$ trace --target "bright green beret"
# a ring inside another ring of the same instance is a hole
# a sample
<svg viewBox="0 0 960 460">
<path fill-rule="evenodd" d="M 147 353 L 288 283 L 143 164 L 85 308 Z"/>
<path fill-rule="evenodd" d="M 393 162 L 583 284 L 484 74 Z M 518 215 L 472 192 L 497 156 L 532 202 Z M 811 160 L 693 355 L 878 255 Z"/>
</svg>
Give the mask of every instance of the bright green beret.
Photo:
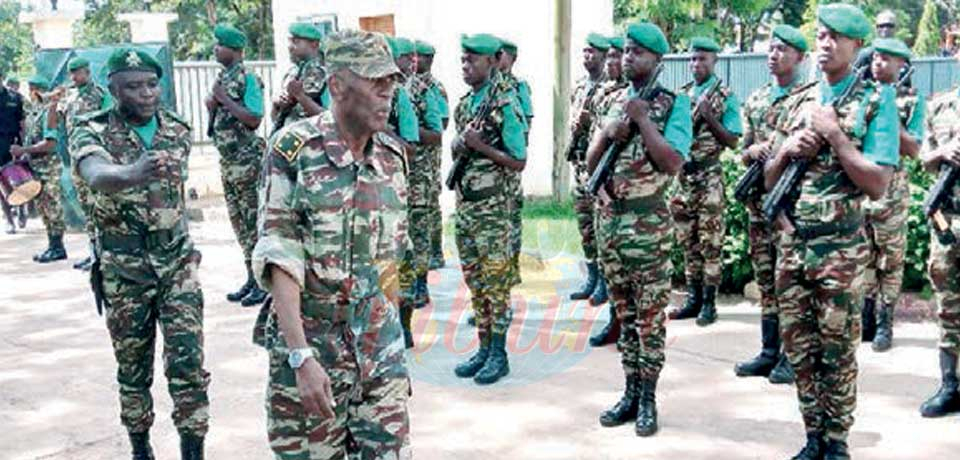
<svg viewBox="0 0 960 460">
<path fill-rule="evenodd" d="M 632 23 L 627 28 L 625 36 L 634 41 L 641 46 L 656 54 L 663 55 L 669 51 L 669 45 L 665 36 L 661 29 L 653 23 L 648 22 Z"/>
<path fill-rule="evenodd" d="M 493 35 L 480 33 L 470 36 L 464 34 L 461 38 L 461 46 L 463 51 L 481 55 L 495 55 L 501 48 L 501 41 Z"/>
<path fill-rule="evenodd" d="M 516 44 L 511 41 L 506 39 L 500 38 L 501 44 L 501 49 L 506 52 L 512 55 L 516 56 L 518 52 L 518 48 Z"/>
<path fill-rule="evenodd" d="M 395 50 L 396 52 L 395 57 L 398 57 L 406 55 L 415 53 L 416 50 L 414 42 L 406 38 L 397 37 L 393 40 L 396 48 Z"/>
<path fill-rule="evenodd" d="M 107 60 L 108 76 L 118 72 L 129 71 L 151 71 L 156 73 L 158 77 L 162 77 L 162 69 L 159 63 L 149 54 L 139 49 L 133 48 L 126 47 L 116 49 Z"/>
<path fill-rule="evenodd" d="M 801 52 L 806 52 L 808 49 L 808 44 L 806 39 L 802 32 L 798 29 L 788 25 L 782 24 L 777 26 L 773 30 L 773 36 L 779 39 L 785 43 Z"/>
<path fill-rule="evenodd" d="M 715 53 L 721 51 L 721 47 L 717 42 L 710 38 L 706 37 L 699 36 L 691 39 L 690 46 L 690 50 L 695 50 L 711 52 Z"/>
<path fill-rule="evenodd" d="M 910 60 L 912 56 L 911 51 L 904 42 L 898 39 L 888 38 L 882 38 L 874 41 L 873 45 L 876 51 L 885 54 Z"/>
<path fill-rule="evenodd" d="M 623 51 L 624 47 L 624 38 L 621 36 L 608 37 L 611 47 Z"/>
<path fill-rule="evenodd" d="M 88 60 L 84 58 L 80 57 L 73 57 L 69 62 L 67 68 L 69 72 L 72 72 L 89 66 L 90 64 Z"/>
<path fill-rule="evenodd" d="M 302 22 L 298 22 L 290 25 L 289 30 L 290 35 L 294 37 L 310 40 L 319 41 L 323 38 L 322 33 L 316 26 L 310 23 Z"/>
<path fill-rule="evenodd" d="M 415 43 L 416 53 L 420 55 L 434 55 L 436 51 L 434 47 L 430 44 L 426 42 L 418 39 Z"/>
<path fill-rule="evenodd" d="M 819 7 L 818 14 L 819 22 L 835 32 L 852 39 L 865 39 L 870 35 L 872 28 L 869 21 L 861 9 L 853 5 L 841 3 L 835 3 L 821 6 Z"/>
<path fill-rule="evenodd" d="M 586 44 L 590 47 L 592 47 L 601 51 L 606 51 L 610 48 L 611 44 L 609 39 L 601 34 L 595 33 L 590 33 L 586 38 Z"/>
<path fill-rule="evenodd" d="M 217 24 L 214 30 L 214 35 L 219 45 L 238 50 L 242 50 L 246 44 L 246 37 L 244 33 L 232 25 L 224 24 Z"/>
<path fill-rule="evenodd" d="M 35 74 L 28 79 L 28 85 L 35 86 L 41 89 L 45 90 L 49 89 L 50 85 L 49 80 L 39 74 Z"/>
</svg>

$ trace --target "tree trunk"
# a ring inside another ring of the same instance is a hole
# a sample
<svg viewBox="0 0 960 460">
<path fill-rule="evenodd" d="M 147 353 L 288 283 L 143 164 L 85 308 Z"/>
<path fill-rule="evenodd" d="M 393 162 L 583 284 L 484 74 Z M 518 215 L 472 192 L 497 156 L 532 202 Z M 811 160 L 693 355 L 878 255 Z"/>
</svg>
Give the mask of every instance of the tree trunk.
<svg viewBox="0 0 960 460">
<path fill-rule="evenodd" d="M 554 107 L 553 114 L 553 155 L 552 178 L 552 194 L 555 200 L 560 200 L 567 196 L 569 188 L 569 167 L 564 154 L 565 148 L 568 142 L 569 99 L 571 91 L 571 79 L 570 68 L 571 48 L 572 0 L 555 0 L 555 78 L 553 96 Z"/>
</svg>

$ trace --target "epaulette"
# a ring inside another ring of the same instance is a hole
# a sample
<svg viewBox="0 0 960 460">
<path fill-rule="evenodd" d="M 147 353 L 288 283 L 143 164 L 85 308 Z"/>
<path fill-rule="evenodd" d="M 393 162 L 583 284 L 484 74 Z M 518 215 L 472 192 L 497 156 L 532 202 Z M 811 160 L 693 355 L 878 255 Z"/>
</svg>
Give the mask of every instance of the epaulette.
<svg viewBox="0 0 960 460">
<path fill-rule="evenodd" d="M 385 146 L 396 155 L 405 160 L 406 158 L 404 146 L 398 138 L 392 134 L 387 132 L 377 132 L 375 135 L 378 141 Z"/>
<path fill-rule="evenodd" d="M 76 117 L 76 123 L 79 124 L 86 123 L 91 121 L 100 122 L 107 122 L 110 113 L 113 108 L 106 108 L 98 110 L 89 112 L 81 114 Z"/>
<path fill-rule="evenodd" d="M 183 119 L 180 115 L 173 111 L 163 108 L 160 109 L 161 114 L 164 118 L 168 118 L 173 121 L 176 122 L 184 127 L 190 131 L 191 127 L 187 121 Z"/>
<path fill-rule="evenodd" d="M 320 115 L 316 115 L 296 122 L 283 128 L 273 137 L 271 146 L 272 150 L 285 159 L 290 163 L 294 162 L 298 157 L 301 150 L 306 145 L 308 141 L 320 135 L 320 131 L 316 128 L 316 124 Z"/>
</svg>

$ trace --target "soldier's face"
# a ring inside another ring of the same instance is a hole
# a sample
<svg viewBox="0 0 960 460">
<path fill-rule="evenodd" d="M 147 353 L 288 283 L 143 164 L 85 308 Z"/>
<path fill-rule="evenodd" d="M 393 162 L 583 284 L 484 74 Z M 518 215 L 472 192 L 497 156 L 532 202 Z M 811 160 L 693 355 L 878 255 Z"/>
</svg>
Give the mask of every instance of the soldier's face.
<svg viewBox="0 0 960 460">
<path fill-rule="evenodd" d="M 413 72 L 415 66 L 415 62 L 413 58 L 414 54 L 408 54 L 399 57 L 395 61 L 396 64 L 402 72 L 406 75 L 411 75 Z"/>
<path fill-rule="evenodd" d="M 689 67 L 695 79 L 699 82 L 703 81 L 710 77 L 713 73 L 717 57 L 716 53 L 699 50 L 695 50 L 690 60 Z"/>
<path fill-rule="evenodd" d="M 417 64 L 417 73 L 424 73 L 429 72 L 432 66 L 434 57 L 433 55 L 422 55 L 418 54 L 416 62 Z"/>
<path fill-rule="evenodd" d="M 622 62 L 624 76 L 629 80 L 635 82 L 640 82 L 645 81 L 654 70 L 659 60 L 659 56 L 634 42 L 628 39 L 625 46 Z"/>
<path fill-rule="evenodd" d="M 396 82 L 393 76 L 374 79 L 363 78 L 347 70 L 335 73 L 331 81 L 331 95 L 337 108 L 337 112 L 343 113 L 346 118 L 345 122 L 360 126 L 372 132 L 386 130 L 391 108 L 391 104 Z"/>
<path fill-rule="evenodd" d="M 871 73 L 877 81 L 884 83 L 894 83 L 900 74 L 901 69 L 905 62 L 902 58 L 897 57 L 878 52 L 874 52 L 871 64 Z"/>
<path fill-rule="evenodd" d="M 837 33 L 825 26 L 821 25 L 818 29 L 816 41 L 818 52 L 818 64 L 821 70 L 828 74 L 841 72 L 847 70 L 854 59 L 862 41 L 852 39 Z"/>
<path fill-rule="evenodd" d="M 586 70 L 591 73 L 599 71 L 604 62 L 605 57 L 605 53 L 602 51 L 592 47 L 585 47 L 583 50 L 583 65 Z"/>
<path fill-rule="evenodd" d="M 774 38 L 771 43 L 767 61 L 768 68 L 773 76 L 789 76 L 795 73 L 796 68 L 803 59 L 803 54 L 793 47 L 787 44 L 778 38 Z"/>
<path fill-rule="evenodd" d="M 155 73 L 147 71 L 126 71 L 116 73 L 110 77 L 110 92 L 119 105 L 120 111 L 135 121 L 147 121 L 155 115 L 159 107 L 160 87 L 160 81 Z"/>
<path fill-rule="evenodd" d="M 612 80 L 619 80 L 622 75 L 623 64 L 622 63 L 623 53 L 618 49 L 612 48 L 606 53 L 605 62 L 605 70 L 608 77 Z"/>
<path fill-rule="evenodd" d="M 511 70 L 514 63 L 517 57 L 506 52 L 500 52 L 498 62 L 498 69 L 502 71 L 507 71 Z"/>
<path fill-rule="evenodd" d="M 474 86 L 481 84 L 489 78 L 491 71 L 496 64 L 495 58 L 491 56 L 482 55 L 466 52 L 461 56 L 462 73 L 464 81 L 467 85 Z"/>
<path fill-rule="evenodd" d="M 84 85 L 88 83 L 90 79 L 90 72 L 89 68 L 85 67 L 70 72 L 70 79 L 76 86 L 80 86 Z"/>
<path fill-rule="evenodd" d="M 297 62 L 307 59 L 317 53 L 319 49 L 319 42 L 291 36 L 288 42 L 288 50 L 292 61 Z"/>
<path fill-rule="evenodd" d="M 877 24 L 876 29 L 877 34 L 878 38 L 892 38 L 895 34 L 896 28 L 895 24 L 891 23 L 885 23 L 881 24 Z"/>
<path fill-rule="evenodd" d="M 216 61 L 222 65 L 230 65 L 238 59 L 239 52 L 231 48 L 223 46 L 217 44 L 214 48 L 214 53 Z"/>
</svg>

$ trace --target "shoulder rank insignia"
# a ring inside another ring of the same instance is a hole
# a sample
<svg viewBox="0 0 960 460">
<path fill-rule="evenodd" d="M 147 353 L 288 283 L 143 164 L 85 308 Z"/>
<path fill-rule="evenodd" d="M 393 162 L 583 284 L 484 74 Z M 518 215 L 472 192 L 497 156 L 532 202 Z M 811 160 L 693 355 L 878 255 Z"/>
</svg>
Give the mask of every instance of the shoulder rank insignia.
<svg viewBox="0 0 960 460">
<path fill-rule="evenodd" d="M 289 162 L 293 162 L 297 157 L 301 149 L 305 144 L 306 141 L 294 130 L 289 130 L 274 141 L 273 149 Z"/>
</svg>

